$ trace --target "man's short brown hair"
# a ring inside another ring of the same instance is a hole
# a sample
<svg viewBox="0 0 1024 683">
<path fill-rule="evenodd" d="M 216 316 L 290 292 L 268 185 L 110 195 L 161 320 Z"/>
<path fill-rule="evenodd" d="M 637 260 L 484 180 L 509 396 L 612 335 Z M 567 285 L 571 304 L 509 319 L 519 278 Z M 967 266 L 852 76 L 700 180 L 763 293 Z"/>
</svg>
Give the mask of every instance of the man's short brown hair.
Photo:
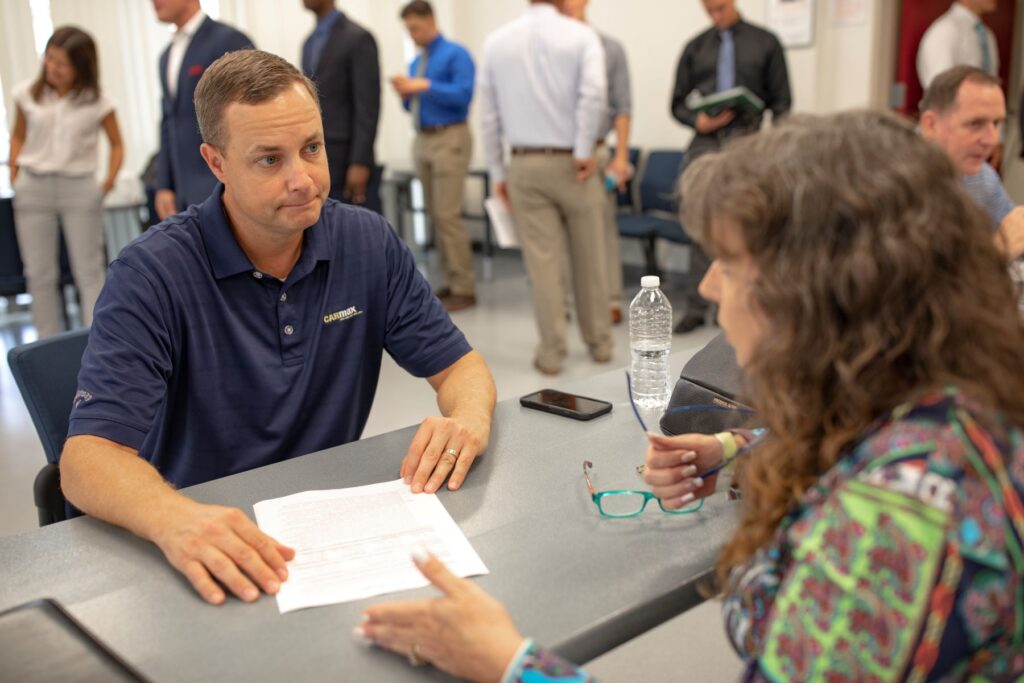
<svg viewBox="0 0 1024 683">
<path fill-rule="evenodd" d="M 223 124 L 223 113 L 229 104 L 237 102 L 250 105 L 261 104 L 274 98 L 295 82 L 303 84 L 319 107 L 319 102 L 315 84 L 287 61 L 270 53 L 253 49 L 247 49 L 228 53 L 220 57 L 208 67 L 199 82 L 194 95 L 194 102 L 201 134 L 204 142 L 223 151 L 227 143 L 227 131 Z"/>
<path fill-rule="evenodd" d="M 953 67 L 937 75 L 925 92 L 921 101 L 919 108 L 921 112 L 931 111 L 940 114 L 946 114 L 956 103 L 956 99 L 961 85 L 965 82 L 969 82 L 979 85 L 988 85 L 1001 88 L 1001 83 L 999 79 L 978 68 L 962 65 Z"/>
<path fill-rule="evenodd" d="M 410 16 L 414 16 L 422 18 L 433 17 L 434 13 L 431 4 L 425 0 L 412 0 L 403 7 L 400 14 L 400 18 L 404 20 Z"/>
</svg>

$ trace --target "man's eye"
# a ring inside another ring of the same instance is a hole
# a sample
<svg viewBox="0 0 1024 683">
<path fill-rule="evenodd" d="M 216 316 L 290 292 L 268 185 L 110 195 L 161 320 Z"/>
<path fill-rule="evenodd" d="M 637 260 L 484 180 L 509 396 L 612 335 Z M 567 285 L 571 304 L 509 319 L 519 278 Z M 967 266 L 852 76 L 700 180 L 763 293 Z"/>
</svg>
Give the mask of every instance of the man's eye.
<svg viewBox="0 0 1024 683">
<path fill-rule="evenodd" d="M 258 163 L 263 166 L 271 166 L 277 163 L 278 159 L 276 156 L 268 155 L 269 156 L 264 156 L 259 159 Z"/>
<path fill-rule="evenodd" d="M 310 143 L 306 149 L 307 153 L 311 154 L 315 154 L 319 152 L 321 148 L 321 143 Z"/>
</svg>

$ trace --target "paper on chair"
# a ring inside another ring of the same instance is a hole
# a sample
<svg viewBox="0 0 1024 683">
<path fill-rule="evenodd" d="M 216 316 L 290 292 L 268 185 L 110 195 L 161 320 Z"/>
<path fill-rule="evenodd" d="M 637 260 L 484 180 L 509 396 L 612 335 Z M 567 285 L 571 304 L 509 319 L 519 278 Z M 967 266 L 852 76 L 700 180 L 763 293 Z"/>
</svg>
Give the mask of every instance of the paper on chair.
<svg viewBox="0 0 1024 683">
<path fill-rule="evenodd" d="M 512 215 L 502 199 L 494 196 L 484 199 L 484 206 L 494 228 L 497 244 L 502 248 L 518 248 L 519 244 L 516 227 Z"/>
<path fill-rule="evenodd" d="M 390 482 L 344 489 L 309 491 L 256 503 L 254 509 L 259 528 L 274 539 L 297 550 L 295 558 L 288 563 L 289 578 L 282 585 L 277 597 L 280 612 L 355 600 L 391 592 L 426 586 L 428 582 L 412 563 L 411 555 L 414 549 L 423 546 L 445 563 L 454 574 L 463 577 L 490 573 L 435 494 L 412 494 L 402 479 Z"/>
</svg>

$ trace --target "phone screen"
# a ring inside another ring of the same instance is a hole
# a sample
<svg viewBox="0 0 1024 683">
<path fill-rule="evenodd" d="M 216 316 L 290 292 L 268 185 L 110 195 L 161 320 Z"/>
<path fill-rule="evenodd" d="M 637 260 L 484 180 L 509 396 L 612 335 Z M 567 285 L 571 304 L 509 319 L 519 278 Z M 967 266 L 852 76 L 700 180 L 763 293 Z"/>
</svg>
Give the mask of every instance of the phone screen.
<svg viewBox="0 0 1024 683">
<path fill-rule="evenodd" d="M 583 418 L 595 417 L 611 411 L 611 404 L 607 402 L 549 389 L 545 389 L 521 398 L 521 403 L 525 406 L 574 417 Z"/>
</svg>

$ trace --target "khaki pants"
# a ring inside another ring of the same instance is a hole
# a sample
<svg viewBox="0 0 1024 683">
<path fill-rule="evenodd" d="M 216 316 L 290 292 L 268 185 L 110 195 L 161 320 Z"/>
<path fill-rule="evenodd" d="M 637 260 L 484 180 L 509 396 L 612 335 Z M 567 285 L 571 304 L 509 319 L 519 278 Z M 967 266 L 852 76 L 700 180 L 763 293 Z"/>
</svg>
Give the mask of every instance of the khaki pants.
<svg viewBox="0 0 1024 683">
<path fill-rule="evenodd" d="M 456 295 L 469 296 L 475 294 L 475 275 L 471 245 L 463 223 L 464 185 L 470 162 L 472 149 L 472 137 L 466 124 L 462 123 L 432 133 L 420 132 L 416 138 L 413 151 L 417 174 L 423 186 L 425 201 L 441 263 L 444 286 Z"/>
<path fill-rule="evenodd" d="M 14 185 L 15 195 L 13 202 L 17 237 L 29 293 L 32 297 L 32 316 L 39 338 L 51 336 L 61 331 L 61 316 L 58 286 L 60 274 L 58 229 L 62 226 L 73 276 L 79 292 L 82 320 L 86 326 L 91 324 L 95 304 L 103 285 L 107 263 L 105 254 L 101 190 L 92 176 L 64 176 L 57 174 L 36 174 L 21 168 Z"/>
<path fill-rule="evenodd" d="M 567 326 L 563 278 L 565 254 L 569 254 L 577 312 L 582 338 L 593 356 L 610 356 L 612 349 L 608 296 L 603 215 L 604 200 L 598 173 L 581 184 L 576 181 L 574 164 L 571 154 L 515 154 L 510 162 L 507 181 L 513 216 L 517 226 L 527 273 L 529 277 L 540 339 L 535 360 L 544 370 L 558 370 L 567 352 L 566 336 Z"/>
</svg>

